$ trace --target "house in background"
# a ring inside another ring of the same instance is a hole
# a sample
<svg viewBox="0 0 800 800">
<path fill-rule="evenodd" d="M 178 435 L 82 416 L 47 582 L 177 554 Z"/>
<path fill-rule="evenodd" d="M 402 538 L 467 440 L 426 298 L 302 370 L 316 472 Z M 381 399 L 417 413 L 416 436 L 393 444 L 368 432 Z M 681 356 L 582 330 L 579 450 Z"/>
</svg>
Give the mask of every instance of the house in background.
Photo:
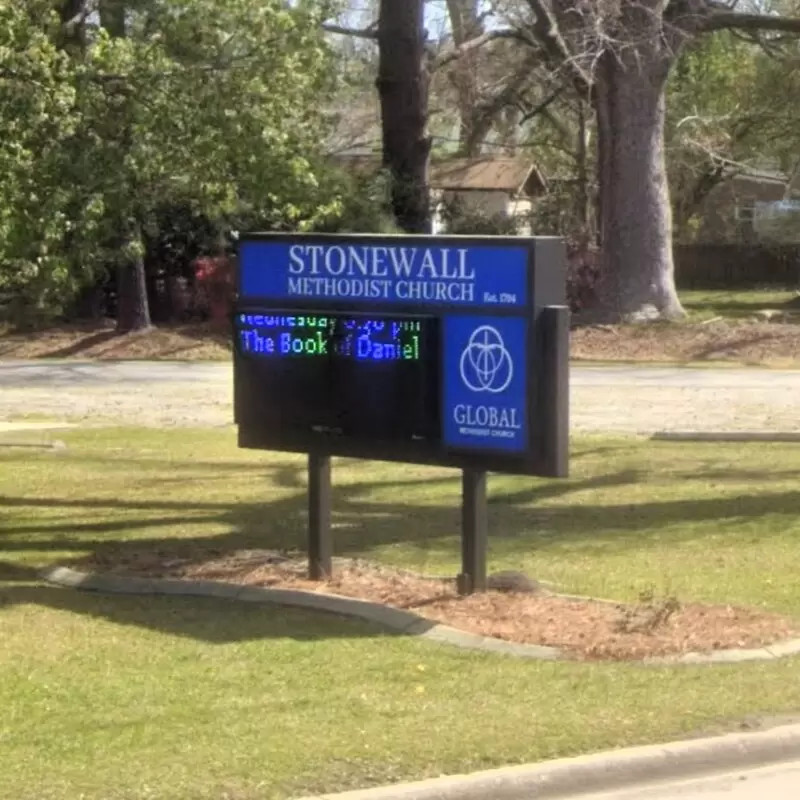
<svg viewBox="0 0 800 800">
<path fill-rule="evenodd" d="M 433 207 L 433 233 L 445 233 L 447 225 L 447 209 L 452 207 L 471 215 L 478 215 L 489 218 L 500 217 L 516 220 L 516 234 L 521 235 L 532 235 L 531 218 L 535 199 L 546 191 L 546 182 L 540 171 L 528 159 L 507 157 L 482 156 L 468 159 L 454 158 L 432 163 L 430 173 L 430 184 Z"/>
<path fill-rule="evenodd" d="M 515 231 L 520 235 L 531 235 L 531 215 L 536 198 L 546 192 L 546 182 L 542 174 L 530 160 L 520 157 L 492 156 L 487 155 L 471 158 L 443 158 L 432 161 L 429 174 L 429 187 L 433 212 L 432 233 L 437 234 L 446 233 L 448 209 L 456 208 L 465 214 L 491 218 L 504 217 L 516 221 Z M 377 174 L 381 165 L 380 157 L 373 154 L 342 154 L 333 157 L 334 162 L 346 171 L 361 175 Z"/>
<path fill-rule="evenodd" d="M 750 243 L 765 240 L 792 240 L 800 243 L 800 214 L 796 205 L 800 198 L 800 175 L 791 176 L 777 170 L 751 168 L 731 171 L 729 177 L 709 192 L 695 214 L 696 224 L 693 239 L 698 242 L 711 243 Z"/>
<path fill-rule="evenodd" d="M 674 252 L 676 275 L 679 286 L 686 289 L 716 289 L 773 285 L 777 287 L 796 286 L 798 281 L 800 232 L 800 176 L 785 174 L 777 169 L 750 169 L 730 171 L 726 180 L 718 185 L 708 194 L 695 213 L 688 236 L 677 236 Z"/>
</svg>

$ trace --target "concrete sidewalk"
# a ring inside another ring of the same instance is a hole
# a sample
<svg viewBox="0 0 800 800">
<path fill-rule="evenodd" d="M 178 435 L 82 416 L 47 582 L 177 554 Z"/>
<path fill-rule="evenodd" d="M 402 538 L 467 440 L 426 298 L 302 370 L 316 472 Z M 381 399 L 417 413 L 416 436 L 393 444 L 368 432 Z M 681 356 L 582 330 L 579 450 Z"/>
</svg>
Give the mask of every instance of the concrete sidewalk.
<svg viewBox="0 0 800 800">
<path fill-rule="evenodd" d="M 740 771 L 699 780 L 684 781 L 661 786 L 641 787 L 620 792 L 587 795 L 581 800 L 793 800 L 800 797 L 800 761 L 749 771 Z"/>
<path fill-rule="evenodd" d="M 753 774 L 754 786 L 761 784 L 763 797 L 769 800 L 789 800 L 800 796 L 800 792 L 790 789 L 787 795 L 782 789 L 796 785 L 800 772 L 800 755 L 800 723 L 754 733 L 736 734 L 607 752 L 593 755 L 410 783 L 329 795 L 320 795 L 303 800 L 556 800 L 635 800 L 672 800 L 679 798 L 717 799 L 719 792 L 740 787 L 737 776 Z M 730 800 L 751 800 L 753 794 L 729 795 Z"/>
<path fill-rule="evenodd" d="M 51 432 L 77 427 L 73 424 L 58 422 L 11 422 L 0 419 L 0 448 L 24 448 L 46 450 L 61 450 L 65 448 L 64 442 L 51 436 Z"/>
<path fill-rule="evenodd" d="M 76 427 L 76 425 L 70 423 L 56 422 L 11 422 L 0 420 L 0 434 L 7 432 L 38 431 L 43 431 L 63 429 Z"/>
</svg>

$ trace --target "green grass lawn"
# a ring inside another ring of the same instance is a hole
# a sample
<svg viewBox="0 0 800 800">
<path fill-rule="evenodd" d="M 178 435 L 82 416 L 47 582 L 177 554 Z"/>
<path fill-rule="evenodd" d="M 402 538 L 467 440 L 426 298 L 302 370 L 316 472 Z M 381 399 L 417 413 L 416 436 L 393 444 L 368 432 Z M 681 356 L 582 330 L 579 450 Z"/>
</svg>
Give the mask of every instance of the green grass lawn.
<svg viewBox="0 0 800 800">
<path fill-rule="evenodd" d="M 211 600 L 101 596 L 44 586 L 36 581 L 36 567 L 102 549 L 304 546 L 304 461 L 299 457 L 239 452 L 230 431 L 95 430 L 58 432 L 67 450 L 0 449 L 0 796 L 24 800 L 203 800 L 280 798 L 529 761 L 664 739 L 725 726 L 745 715 L 800 711 L 800 659 L 738 666 L 649 668 L 635 665 L 543 663 L 469 653 L 385 633 L 367 625 L 304 612 Z M 494 476 L 491 481 L 492 568 L 519 567 L 568 591 L 629 600 L 648 587 L 689 599 L 753 605 L 800 615 L 800 489 L 800 448 L 790 445 L 686 445 L 586 438 L 575 443 L 572 479 L 563 482 Z M 458 475 L 452 471 L 340 461 L 335 465 L 337 551 L 431 572 L 453 573 L 458 569 Z"/>
<path fill-rule="evenodd" d="M 735 291 L 713 290 L 683 290 L 679 292 L 681 301 L 689 315 L 688 322 L 697 322 L 718 317 L 730 319 L 740 319 L 753 316 L 758 311 L 768 309 L 783 309 L 787 303 L 796 296 L 795 289 L 769 287 Z"/>
</svg>

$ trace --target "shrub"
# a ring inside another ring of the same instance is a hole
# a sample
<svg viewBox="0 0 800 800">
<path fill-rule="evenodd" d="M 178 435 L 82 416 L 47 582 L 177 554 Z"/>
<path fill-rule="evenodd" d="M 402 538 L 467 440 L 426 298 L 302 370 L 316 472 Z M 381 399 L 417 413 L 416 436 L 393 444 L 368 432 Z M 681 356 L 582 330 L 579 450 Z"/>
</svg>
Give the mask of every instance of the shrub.
<svg viewBox="0 0 800 800">
<path fill-rule="evenodd" d="M 233 260 L 226 254 L 216 256 L 204 256 L 196 259 L 193 263 L 195 278 L 198 289 L 204 296 L 207 302 L 212 324 L 221 329 L 227 327 L 233 307 L 234 293 L 234 283 Z"/>
<path fill-rule="evenodd" d="M 332 197 L 335 193 L 339 198 L 335 210 L 316 222 L 312 228 L 314 232 L 331 233 L 377 233 L 392 234 L 401 232 L 394 219 L 391 206 L 388 174 L 384 172 L 373 174 L 352 175 L 339 172 L 333 172 L 323 177 L 330 183 L 325 189 Z"/>
<path fill-rule="evenodd" d="M 443 204 L 441 215 L 447 233 L 455 235 L 483 235 L 514 236 L 519 234 L 520 226 L 524 221 L 501 212 L 494 213 L 478 208 L 469 207 L 458 200 L 451 200 Z"/>
</svg>

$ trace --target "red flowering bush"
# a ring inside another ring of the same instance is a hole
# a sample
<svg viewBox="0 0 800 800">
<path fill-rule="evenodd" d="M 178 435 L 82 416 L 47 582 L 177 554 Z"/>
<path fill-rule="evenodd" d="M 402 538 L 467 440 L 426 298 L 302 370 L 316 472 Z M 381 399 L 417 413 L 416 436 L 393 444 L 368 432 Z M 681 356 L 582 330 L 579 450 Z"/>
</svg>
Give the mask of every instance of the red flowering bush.
<svg viewBox="0 0 800 800">
<path fill-rule="evenodd" d="M 196 259 L 193 263 L 196 285 L 207 301 L 210 318 L 214 326 L 225 327 L 228 323 L 233 306 L 234 292 L 234 279 L 233 264 L 230 257 L 224 256 L 206 256 Z"/>
</svg>

